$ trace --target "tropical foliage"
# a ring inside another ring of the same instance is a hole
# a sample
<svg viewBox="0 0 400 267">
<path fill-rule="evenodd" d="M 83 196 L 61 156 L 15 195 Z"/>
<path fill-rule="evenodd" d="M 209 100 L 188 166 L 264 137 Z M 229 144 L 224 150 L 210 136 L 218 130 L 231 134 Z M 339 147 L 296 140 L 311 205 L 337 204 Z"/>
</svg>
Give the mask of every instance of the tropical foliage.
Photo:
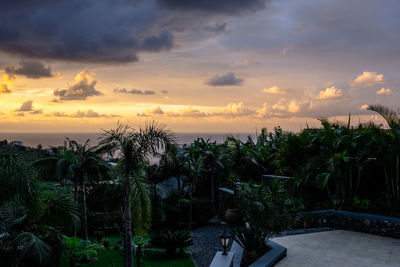
<svg viewBox="0 0 400 267">
<path fill-rule="evenodd" d="M 235 209 L 250 224 L 250 229 L 240 229 L 233 232 L 234 239 L 248 250 L 249 257 L 254 256 L 254 248 L 265 244 L 265 238 L 291 227 L 297 227 L 298 211 L 332 208 L 400 216 L 400 113 L 383 106 L 376 105 L 368 107 L 386 121 L 389 128 L 371 123 L 352 125 L 350 116 L 346 124 L 321 118 L 321 128 L 306 128 L 298 133 L 286 132 L 277 126 L 271 133 L 264 129 L 254 138 L 250 137 L 243 141 L 230 135 L 222 144 L 199 138 L 186 145 L 177 145 L 172 134 L 162 124 L 150 123 L 136 130 L 119 123 L 115 129 L 104 131 L 97 146 L 91 146 L 89 141 L 82 144 L 67 138 L 64 146 L 48 151 L 44 149 L 15 149 L 1 142 L 0 165 L 0 266 L 57 266 L 61 254 L 67 255 L 71 264 L 95 258 L 99 247 L 90 241 L 92 233 L 101 233 L 107 242 L 110 232 L 119 231 L 121 239 L 110 246 L 118 249 L 122 243 L 124 266 L 133 266 L 133 254 L 134 240 L 143 240 L 148 236 L 152 236 L 151 246 L 165 249 L 166 254 L 172 255 L 192 244 L 191 230 L 216 215 L 224 221 L 226 208 Z M 222 186 L 226 188 L 225 192 L 234 192 L 234 196 L 228 197 L 219 191 Z M 135 253 L 140 266 L 142 254 Z M 174 185 L 166 191 L 164 184 Z M 136 247 L 144 247 L 143 242 L 136 243 Z M 280 179 L 275 176 L 284 176 L 289 179 Z"/>
</svg>

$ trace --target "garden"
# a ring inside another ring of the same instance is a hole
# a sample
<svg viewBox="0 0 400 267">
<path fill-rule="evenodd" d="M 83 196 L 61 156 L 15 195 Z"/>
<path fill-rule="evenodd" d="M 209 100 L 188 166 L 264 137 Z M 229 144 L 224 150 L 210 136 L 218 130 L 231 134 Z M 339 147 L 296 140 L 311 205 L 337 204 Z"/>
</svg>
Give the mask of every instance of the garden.
<svg viewBox="0 0 400 267">
<path fill-rule="evenodd" d="M 195 266 L 190 249 L 193 244 L 192 232 L 205 225 L 213 218 L 229 223 L 229 237 L 243 248 L 242 266 L 248 266 L 270 250 L 266 241 L 285 230 L 309 228 L 326 223 L 326 217 L 315 217 L 313 211 L 329 210 L 395 217 L 400 217 L 400 114 L 383 106 L 377 105 L 368 107 L 383 117 L 389 127 L 365 122 L 352 127 L 351 118 L 345 123 L 321 119 L 321 128 L 307 128 L 298 133 L 287 132 L 278 127 L 272 131 L 262 130 L 255 139 L 249 137 L 245 142 L 230 136 L 221 144 L 200 138 L 187 145 L 177 145 L 174 135 L 164 125 L 153 122 L 137 130 L 119 123 L 115 129 L 103 131 L 100 139 L 93 145 L 88 141 L 82 144 L 67 138 L 63 146 L 53 148 L 49 151 L 43 149 L 17 148 L 3 142 L 0 147 L 0 266 Z"/>
</svg>

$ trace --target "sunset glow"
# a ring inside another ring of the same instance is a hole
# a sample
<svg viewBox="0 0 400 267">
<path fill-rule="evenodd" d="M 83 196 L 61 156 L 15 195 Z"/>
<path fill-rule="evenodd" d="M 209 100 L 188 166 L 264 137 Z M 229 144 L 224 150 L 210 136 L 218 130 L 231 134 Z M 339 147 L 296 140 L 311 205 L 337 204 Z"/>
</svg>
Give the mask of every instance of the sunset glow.
<svg viewBox="0 0 400 267">
<path fill-rule="evenodd" d="M 180 132 L 251 132 L 262 127 L 272 128 L 279 125 L 285 129 L 297 131 L 302 127 L 319 125 L 317 118 L 326 117 L 341 119 L 351 113 L 355 122 L 374 120 L 381 122 L 373 113 L 365 109 L 366 105 L 380 103 L 393 108 L 399 108 L 400 34 L 399 19 L 400 5 L 395 1 L 299 1 L 279 0 L 225 1 L 211 5 L 197 3 L 180 5 L 177 1 L 84 1 L 84 4 L 74 0 L 67 5 L 59 1 L 39 1 L 33 4 L 28 1 L 6 4 L 0 12 L 2 23 L 0 27 L 0 126 L 2 132 L 94 132 L 115 126 L 118 120 L 136 126 L 150 119 L 166 123 L 170 129 Z"/>
</svg>

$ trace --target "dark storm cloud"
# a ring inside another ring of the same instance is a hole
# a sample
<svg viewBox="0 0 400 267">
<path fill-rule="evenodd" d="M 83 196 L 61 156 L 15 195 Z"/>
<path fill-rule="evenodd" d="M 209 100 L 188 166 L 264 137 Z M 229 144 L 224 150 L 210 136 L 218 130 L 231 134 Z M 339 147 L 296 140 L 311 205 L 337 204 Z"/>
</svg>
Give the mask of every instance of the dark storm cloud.
<svg viewBox="0 0 400 267">
<path fill-rule="evenodd" d="M 112 91 L 115 93 L 123 93 L 130 94 L 147 95 L 154 95 L 155 93 L 155 91 L 148 90 L 144 90 L 132 89 L 128 90 L 125 88 L 119 89 L 117 88 Z"/>
<path fill-rule="evenodd" d="M 238 86 L 242 84 L 244 80 L 245 79 L 236 77 L 234 73 L 230 72 L 226 74 L 218 74 L 211 78 L 210 78 L 204 82 L 208 85 L 215 86 Z"/>
<path fill-rule="evenodd" d="M 187 11 L 200 11 L 221 14 L 229 14 L 227 15 L 239 14 L 257 11 L 257 10 L 264 9 L 266 4 L 267 0 L 184 0 L 186 1 L 178 0 L 157 0 L 157 2 L 161 7 L 178 10 Z"/>
<path fill-rule="evenodd" d="M 54 75 L 51 70 L 51 67 L 46 67 L 43 63 L 34 61 L 21 61 L 17 67 L 12 66 L 8 67 L 5 68 L 5 72 L 12 77 L 12 76 L 16 75 L 20 75 L 24 76 L 28 78 L 38 79 L 39 78 L 46 78 L 53 77 Z"/>
<path fill-rule="evenodd" d="M 3 1 L 0 10 L 0 52 L 27 58 L 38 59 L 51 59 L 67 61 L 99 63 L 124 63 L 138 61 L 138 54 L 145 52 L 159 52 L 171 49 L 174 45 L 174 32 L 190 32 L 203 27 L 205 31 L 221 32 L 226 28 L 224 23 L 213 26 L 205 26 L 216 22 L 221 22 L 220 17 L 245 14 L 263 9 L 268 0 L 188 0 L 184 1 L 172 0 L 72 0 L 68 1 L 54 0 L 39 0 L 35 1 L 21 0 L 12 1 Z"/>
<path fill-rule="evenodd" d="M 0 51 L 11 54 L 29 58 L 46 59 L 55 59 L 68 61 L 89 62 L 99 63 L 104 62 L 130 62 L 138 60 L 138 53 L 145 52 L 158 52 L 170 49 L 173 45 L 173 35 L 166 29 L 156 28 L 156 23 L 159 19 L 166 16 L 165 12 L 162 12 L 155 8 L 153 1 L 120 1 L 110 0 L 100 1 L 92 0 L 82 1 L 78 0 L 64 1 L 19 1 L 4 4 L 0 10 L 1 23 L 0 28 Z"/>
<path fill-rule="evenodd" d="M 217 23 L 214 25 L 207 25 L 204 27 L 203 28 L 204 31 L 215 33 L 215 34 L 224 33 L 226 30 L 227 23 L 223 22 L 225 23 Z"/>
</svg>

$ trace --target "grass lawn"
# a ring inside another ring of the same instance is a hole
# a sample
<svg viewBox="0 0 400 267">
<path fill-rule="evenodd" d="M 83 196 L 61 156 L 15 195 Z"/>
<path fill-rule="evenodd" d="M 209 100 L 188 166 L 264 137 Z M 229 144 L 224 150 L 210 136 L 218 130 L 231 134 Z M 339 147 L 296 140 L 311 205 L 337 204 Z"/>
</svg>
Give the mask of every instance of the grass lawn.
<svg viewBox="0 0 400 267">
<path fill-rule="evenodd" d="M 169 258 L 164 255 L 163 251 L 147 251 L 142 258 L 142 267 L 158 266 L 163 267 L 193 267 L 195 266 L 192 260 L 189 255 L 180 255 L 180 257 L 173 258 Z M 108 238 L 110 241 L 111 248 L 98 251 L 97 261 L 92 263 L 86 264 L 81 264 L 76 266 L 89 267 L 111 267 L 113 263 L 115 267 L 119 266 L 123 266 L 123 260 L 122 249 L 118 250 L 113 249 L 114 244 L 119 240 L 119 237 L 113 236 Z M 63 257 L 61 261 L 60 267 L 69 267 L 69 258 Z M 136 266 L 136 257 L 134 260 L 134 266 Z"/>
</svg>

